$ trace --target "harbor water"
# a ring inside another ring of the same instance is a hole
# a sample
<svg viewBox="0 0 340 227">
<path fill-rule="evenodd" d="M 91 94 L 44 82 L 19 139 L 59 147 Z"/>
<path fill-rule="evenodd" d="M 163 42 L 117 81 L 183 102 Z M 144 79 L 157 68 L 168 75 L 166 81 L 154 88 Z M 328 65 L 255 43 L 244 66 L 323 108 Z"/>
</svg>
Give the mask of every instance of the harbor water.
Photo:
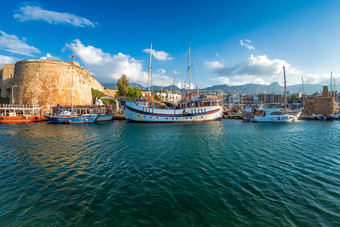
<svg viewBox="0 0 340 227">
<path fill-rule="evenodd" d="M 129 123 L 125 121 L 79 125 L 40 123 L 0 124 L 0 226 L 216 226 L 340 226 L 340 122 L 302 121 L 292 124 L 249 123 L 238 120 L 223 120 L 216 122 L 189 124 L 151 124 Z"/>
</svg>

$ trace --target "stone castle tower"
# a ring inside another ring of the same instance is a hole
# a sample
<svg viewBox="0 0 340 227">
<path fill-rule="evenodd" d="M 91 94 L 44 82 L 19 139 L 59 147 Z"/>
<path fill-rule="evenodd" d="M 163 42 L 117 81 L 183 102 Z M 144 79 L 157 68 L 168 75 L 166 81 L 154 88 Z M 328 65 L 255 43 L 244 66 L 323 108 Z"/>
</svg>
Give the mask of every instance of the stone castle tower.
<svg viewBox="0 0 340 227">
<path fill-rule="evenodd" d="M 16 63 L 14 69 L 14 76 L 6 81 L 6 95 L 9 91 L 8 88 L 13 90 L 13 98 L 14 104 L 35 105 L 39 105 L 45 113 L 49 112 L 50 106 L 50 99 L 51 97 L 53 107 L 58 104 L 64 106 L 71 106 L 71 101 L 72 87 L 73 89 L 73 105 L 92 105 L 92 95 L 91 88 L 92 88 L 102 91 L 104 90 L 103 86 L 92 76 L 90 74 L 88 70 L 79 66 L 76 62 L 64 62 L 53 60 L 24 60 Z M 73 87 L 72 84 L 72 76 L 73 78 Z"/>
</svg>

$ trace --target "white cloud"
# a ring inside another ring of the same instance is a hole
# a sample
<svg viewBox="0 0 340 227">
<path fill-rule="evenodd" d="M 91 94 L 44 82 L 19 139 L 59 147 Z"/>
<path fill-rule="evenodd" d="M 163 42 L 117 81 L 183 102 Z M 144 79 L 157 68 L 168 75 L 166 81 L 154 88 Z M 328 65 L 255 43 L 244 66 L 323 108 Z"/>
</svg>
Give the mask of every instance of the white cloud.
<svg viewBox="0 0 340 227">
<path fill-rule="evenodd" d="M 285 60 L 277 59 L 270 60 L 266 55 L 262 55 L 255 57 L 252 54 L 249 59 L 236 65 L 232 67 L 228 67 L 224 66 L 223 68 L 217 69 L 218 74 L 223 75 L 232 75 L 230 76 L 240 75 L 263 76 L 268 77 L 279 74 L 281 71 L 282 73 L 282 66 L 286 66 L 287 69 L 290 68 L 290 71 L 294 71 L 294 73 L 298 73 L 296 69 L 290 67 L 290 66 Z"/>
<path fill-rule="evenodd" d="M 220 69 L 224 67 L 225 66 L 218 61 L 212 61 L 210 62 L 206 62 L 205 65 L 208 69 Z"/>
<path fill-rule="evenodd" d="M 174 57 L 169 57 L 169 53 L 167 53 L 163 51 L 155 51 L 153 48 L 152 52 L 152 56 L 153 55 L 155 59 L 163 61 L 166 60 L 172 60 L 173 58 Z M 150 53 L 150 49 L 144 49 L 143 52 L 148 53 Z"/>
<path fill-rule="evenodd" d="M 112 83 L 120 78 L 122 74 L 126 74 L 130 81 L 130 82 L 134 82 L 139 83 L 146 86 L 148 82 L 148 73 L 143 70 L 142 62 L 128 55 L 121 53 L 115 54 L 105 53 L 100 49 L 89 45 L 87 46 L 81 43 L 81 41 L 77 39 L 71 43 L 64 46 L 70 49 L 85 65 L 94 75 L 99 82 Z M 163 80 L 163 85 L 166 86 L 172 84 L 172 79 L 163 74 L 167 72 L 163 69 L 161 69 L 156 72 L 152 72 L 152 85 L 161 85 L 161 81 Z"/>
<path fill-rule="evenodd" d="M 242 46 L 244 46 L 251 50 L 251 49 L 255 49 L 255 48 L 252 44 L 251 46 L 252 41 L 248 39 L 242 39 L 244 40 L 240 40 L 241 47 Z"/>
<path fill-rule="evenodd" d="M 161 68 L 159 70 L 158 68 L 158 73 L 161 74 L 165 74 L 166 72 L 167 71 Z"/>
<path fill-rule="evenodd" d="M 29 56 L 33 57 L 33 54 L 36 53 L 40 53 L 39 49 L 36 48 L 27 44 L 26 43 L 26 39 L 21 40 L 15 35 L 9 35 L 2 31 L 0 31 L 0 49 L 10 52 L 23 55 Z"/>
<path fill-rule="evenodd" d="M 74 26 L 83 27 L 87 26 L 90 27 L 95 27 L 95 23 L 91 22 L 89 19 L 77 16 L 72 14 L 52 11 L 42 9 L 42 7 L 25 5 L 19 9 L 19 13 L 14 15 L 14 19 L 15 18 L 20 21 L 40 20 L 48 22 L 48 23 L 57 25 L 58 24 L 69 24 Z"/>
<path fill-rule="evenodd" d="M 0 55 L 0 65 L 7 64 L 11 64 L 15 63 L 18 59 L 8 56 Z"/>
<path fill-rule="evenodd" d="M 255 56 L 251 55 L 249 59 L 234 66 L 230 67 L 225 66 L 212 68 L 218 76 L 212 79 L 224 84 L 233 85 L 237 85 L 249 83 L 264 84 L 269 84 L 273 82 L 277 82 L 281 83 L 283 80 L 283 67 L 285 65 L 288 84 L 296 84 L 301 83 L 301 78 L 303 73 L 290 65 L 287 61 L 279 59 L 275 59 L 271 60 L 265 55 Z M 308 78 L 312 78 L 310 75 Z M 280 81 L 276 81 L 280 79 L 281 77 Z"/>
<path fill-rule="evenodd" d="M 178 81 L 180 82 L 175 83 L 175 87 L 176 86 L 181 89 L 188 89 L 189 86 L 187 82 L 186 83 L 182 82 Z M 191 90 L 195 88 L 194 84 L 192 82 L 190 88 Z"/>
<path fill-rule="evenodd" d="M 311 74 L 304 74 L 303 76 L 305 85 L 306 84 L 320 84 L 329 85 L 330 83 L 330 74 L 323 74 L 319 75 Z M 333 77 L 335 76 L 333 73 Z M 301 84 L 301 80 L 300 78 L 300 82 Z"/>
<path fill-rule="evenodd" d="M 48 53 L 47 52 L 46 56 L 41 57 L 40 60 L 49 60 L 47 59 L 54 60 L 60 60 L 58 61 L 62 60 L 58 57 L 55 57 Z"/>
</svg>

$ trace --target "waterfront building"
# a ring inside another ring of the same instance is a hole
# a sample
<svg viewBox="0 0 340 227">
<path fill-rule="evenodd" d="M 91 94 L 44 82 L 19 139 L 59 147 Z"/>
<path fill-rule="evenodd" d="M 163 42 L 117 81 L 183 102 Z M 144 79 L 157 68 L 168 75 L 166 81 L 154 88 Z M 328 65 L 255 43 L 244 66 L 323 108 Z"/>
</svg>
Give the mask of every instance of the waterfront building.
<svg viewBox="0 0 340 227">
<path fill-rule="evenodd" d="M 282 103 L 283 97 L 281 94 L 269 93 L 259 93 L 261 94 L 257 94 L 258 100 L 258 102 L 263 103 Z"/>
</svg>

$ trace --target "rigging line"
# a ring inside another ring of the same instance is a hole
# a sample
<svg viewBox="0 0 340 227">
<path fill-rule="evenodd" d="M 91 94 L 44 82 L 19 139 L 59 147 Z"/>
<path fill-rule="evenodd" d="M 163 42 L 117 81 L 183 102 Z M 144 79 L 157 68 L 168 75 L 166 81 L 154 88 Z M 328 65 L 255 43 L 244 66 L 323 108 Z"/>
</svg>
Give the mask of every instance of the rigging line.
<svg viewBox="0 0 340 227">
<path fill-rule="evenodd" d="M 205 67 L 202 67 L 201 59 L 197 59 L 197 64 L 198 68 L 202 73 L 202 77 L 207 83 L 207 84 L 212 86 L 214 85 L 207 75 L 208 75 L 208 74 L 204 68 Z"/>
</svg>

